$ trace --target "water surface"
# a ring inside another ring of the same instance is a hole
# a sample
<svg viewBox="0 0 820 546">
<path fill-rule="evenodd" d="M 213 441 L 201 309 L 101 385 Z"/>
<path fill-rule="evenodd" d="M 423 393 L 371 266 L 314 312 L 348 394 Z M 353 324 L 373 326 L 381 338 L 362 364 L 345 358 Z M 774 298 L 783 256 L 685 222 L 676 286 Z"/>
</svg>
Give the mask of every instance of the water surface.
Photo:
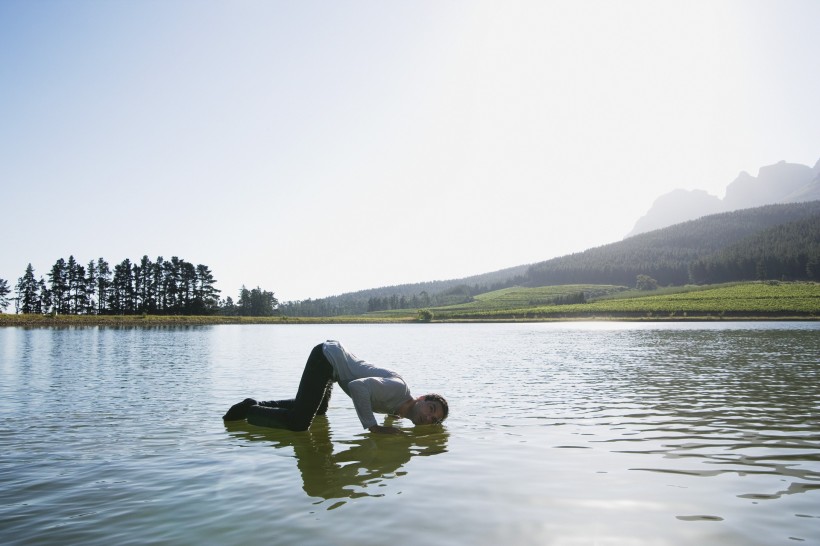
<svg viewBox="0 0 820 546">
<path fill-rule="evenodd" d="M 441 544 L 726 544 L 731 545 L 820 544 L 820 323 L 567 323 L 480 325 L 260 325 L 153 328 L 0 329 L 0 544 L 404 544 L 413 541 Z M 350 400 L 336 387 L 328 415 L 317 419 L 308 433 L 294 433 L 220 421 L 226 408 L 247 396 L 266 399 L 293 395 L 311 346 L 327 338 L 338 339 L 360 357 L 400 371 L 416 394 L 439 391 L 450 400 L 451 416 L 442 427 L 405 427 L 404 437 L 381 437 L 362 431 Z"/>
</svg>

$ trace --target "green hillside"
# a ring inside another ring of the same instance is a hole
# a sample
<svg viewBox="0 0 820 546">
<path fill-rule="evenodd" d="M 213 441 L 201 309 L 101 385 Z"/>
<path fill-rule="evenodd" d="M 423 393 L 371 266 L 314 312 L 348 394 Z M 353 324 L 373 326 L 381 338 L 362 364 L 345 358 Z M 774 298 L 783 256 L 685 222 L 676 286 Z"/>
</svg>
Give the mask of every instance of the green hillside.
<svg viewBox="0 0 820 546">
<path fill-rule="evenodd" d="M 511 287 L 476 295 L 472 301 L 464 303 L 434 308 L 436 313 L 454 314 L 477 312 L 491 312 L 518 309 L 536 308 L 547 306 L 563 306 L 582 302 L 577 300 L 587 301 L 627 290 L 625 286 L 601 285 L 561 285 L 559 286 L 533 287 Z"/>
<path fill-rule="evenodd" d="M 711 261 L 716 254 L 729 264 L 728 269 L 731 273 L 720 282 L 762 279 L 819 280 L 819 273 L 806 268 L 820 258 L 820 247 L 804 244 L 808 240 L 820 241 L 820 200 L 806 203 L 767 206 L 713 215 L 632 237 L 623 241 L 535 264 L 526 272 L 527 283 L 532 286 L 575 283 L 634 284 L 637 275 L 644 274 L 656 279 L 660 285 L 682 285 L 692 282 L 711 282 L 703 279 L 692 279 L 690 268 L 693 264 Z M 767 267 L 757 268 L 757 262 L 766 255 Z M 793 229 L 772 229 L 797 223 Z M 755 265 L 750 270 L 745 265 L 749 260 Z M 721 254 L 730 247 L 734 249 L 730 254 Z"/>
<path fill-rule="evenodd" d="M 707 257 L 697 260 L 690 264 L 689 270 L 691 280 L 698 283 L 711 284 L 731 281 L 763 278 L 820 279 L 820 215 L 814 215 L 803 219 L 771 227 L 760 232 L 737 243 L 730 245 Z"/>
<path fill-rule="evenodd" d="M 817 318 L 820 314 L 820 284 L 805 282 L 787 283 L 771 281 L 763 282 L 732 283 L 723 285 L 677 287 L 651 291 L 626 290 L 623 286 L 575 285 L 535 288 L 513 288 L 486 293 L 467 304 L 430 309 L 433 320 L 491 320 L 585 318 L 711 318 L 732 317 L 763 318 L 778 317 Z M 559 302 L 542 304 L 538 301 L 574 293 L 580 290 L 585 291 L 587 302 L 564 304 Z M 381 316 L 409 316 L 406 311 L 392 311 Z"/>
</svg>

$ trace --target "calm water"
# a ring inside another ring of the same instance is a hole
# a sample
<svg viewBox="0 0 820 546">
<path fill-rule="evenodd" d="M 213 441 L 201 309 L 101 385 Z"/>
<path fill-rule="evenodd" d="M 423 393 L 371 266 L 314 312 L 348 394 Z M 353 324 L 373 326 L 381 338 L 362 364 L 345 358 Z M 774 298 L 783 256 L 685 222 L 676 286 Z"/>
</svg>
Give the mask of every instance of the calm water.
<svg viewBox="0 0 820 546">
<path fill-rule="evenodd" d="M 820 323 L 632 324 L 581 324 L 237 326 L 142 329 L 0 329 L 0 544 L 401 544 L 425 542 L 438 544 L 671 545 L 713 544 L 734 545 L 820 544 Z M 452 413 L 444 427 L 408 428 L 405 437 L 378 437 L 362 431 L 350 400 L 336 387 L 327 417 L 317 419 L 309 433 L 292 433 L 220 421 L 227 407 L 247 396 L 265 399 L 293 395 L 310 348 L 327 338 L 339 339 L 356 355 L 402 372 L 415 394 L 438 390 L 449 398 Z"/>
</svg>

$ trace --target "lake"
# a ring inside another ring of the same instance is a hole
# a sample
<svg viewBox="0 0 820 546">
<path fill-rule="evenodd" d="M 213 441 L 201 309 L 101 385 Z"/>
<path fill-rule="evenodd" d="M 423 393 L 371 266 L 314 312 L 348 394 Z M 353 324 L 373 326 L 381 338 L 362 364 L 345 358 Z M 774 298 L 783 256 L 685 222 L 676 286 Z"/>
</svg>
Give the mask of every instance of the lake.
<svg viewBox="0 0 820 546">
<path fill-rule="evenodd" d="M 194 327 L 25 329 L 0 327 L 0 544 L 141 544 L 279 544 L 354 545 L 409 544 L 685 545 L 700 544 L 743 545 L 820 544 L 820 322 L 632 323 L 628 322 L 529 324 L 295 325 L 227 325 Z M 226 408 L 248 396 L 263 400 L 293 396 L 310 349 L 324 339 L 338 339 L 355 355 L 403 374 L 414 395 L 437 391 L 449 398 L 450 416 L 443 426 L 416 427 L 398 419 L 404 436 L 377 436 L 362 430 L 350 399 L 336 386 L 327 416 L 317 417 L 309 432 L 295 433 L 221 421 Z"/>
</svg>

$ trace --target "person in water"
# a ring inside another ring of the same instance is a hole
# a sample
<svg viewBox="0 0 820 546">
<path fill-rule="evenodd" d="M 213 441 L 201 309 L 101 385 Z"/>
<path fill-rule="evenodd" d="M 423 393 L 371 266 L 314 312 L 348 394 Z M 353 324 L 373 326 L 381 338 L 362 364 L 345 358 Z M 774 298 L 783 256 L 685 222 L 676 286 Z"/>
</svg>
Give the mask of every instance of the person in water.
<svg viewBox="0 0 820 546">
<path fill-rule="evenodd" d="M 350 396 L 363 427 L 375 433 L 401 433 L 399 428 L 378 425 L 374 412 L 408 418 L 416 425 L 441 423 L 448 416 L 448 404 L 440 394 L 428 394 L 413 398 L 407 385 L 400 375 L 390 370 L 377 367 L 351 354 L 337 341 L 330 340 L 314 347 L 306 363 L 296 395 L 293 399 L 259 402 L 250 397 L 232 406 L 222 418 L 226 421 L 247 419 L 248 424 L 299 431 L 308 430 L 315 415 L 322 415 L 326 413 L 334 381 L 338 382 L 343 391 Z"/>
</svg>

